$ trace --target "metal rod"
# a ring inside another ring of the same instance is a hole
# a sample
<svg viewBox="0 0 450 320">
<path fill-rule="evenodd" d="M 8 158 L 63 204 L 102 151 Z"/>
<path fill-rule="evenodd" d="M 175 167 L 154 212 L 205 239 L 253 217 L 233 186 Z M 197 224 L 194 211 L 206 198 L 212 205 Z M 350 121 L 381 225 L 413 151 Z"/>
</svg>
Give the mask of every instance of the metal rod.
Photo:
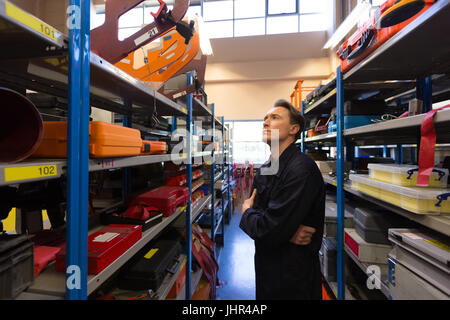
<svg viewBox="0 0 450 320">
<path fill-rule="evenodd" d="M 189 199 L 188 204 L 186 210 L 186 242 L 187 251 L 186 274 L 186 282 L 185 287 L 186 291 L 185 295 L 187 300 L 191 300 L 191 277 L 192 255 L 192 250 L 191 252 L 192 244 L 192 232 L 191 217 L 192 195 L 192 153 L 191 149 L 192 121 L 192 109 L 193 95 L 189 93 L 186 98 L 187 118 L 186 124 L 187 152 L 187 162 L 186 166 L 187 182 L 187 186 L 189 189 Z M 189 86 L 193 84 L 193 77 L 192 73 L 188 73 L 187 78 L 187 85 Z"/>
<path fill-rule="evenodd" d="M 305 143 L 305 139 L 306 127 L 304 127 L 303 129 L 302 127 L 301 144 L 301 152 L 304 153 L 305 153 L 306 146 Z M 305 102 L 301 101 L 301 113 L 304 117 L 304 110 L 305 108 L 304 103 Z M 306 123 L 305 124 L 306 126 Z"/>
<path fill-rule="evenodd" d="M 74 22 L 69 28 L 69 37 L 68 106 L 68 116 L 67 179 L 68 183 L 67 198 L 66 271 L 66 298 L 70 300 L 87 300 L 87 237 L 88 194 L 89 140 L 89 106 L 90 64 L 89 60 L 90 50 L 90 2 L 86 0 L 70 0 L 69 5 L 73 12 L 69 13 Z"/>
<path fill-rule="evenodd" d="M 337 99 L 336 103 L 337 109 L 337 219 L 337 270 L 338 300 L 345 300 L 345 272 L 344 239 L 344 192 L 343 188 L 344 178 L 344 139 L 343 135 L 344 123 L 344 89 L 341 68 L 338 66 L 336 75 L 337 93 Z"/>
<path fill-rule="evenodd" d="M 211 172 L 211 195 L 212 193 L 211 202 L 211 239 L 215 244 L 215 216 L 214 212 L 215 204 L 215 152 L 213 147 L 212 157 Z M 211 109 L 212 113 L 211 117 L 213 140 L 213 144 L 215 144 L 215 107 L 214 103 L 212 104 L 211 105 Z"/>
<path fill-rule="evenodd" d="M 221 119 L 222 125 L 222 181 L 225 176 L 225 149 L 224 122 L 224 118 L 222 115 Z M 225 221 L 224 223 L 225 218 L 226 214 L 225 216 L 224 198 L 223 187 L 221 190 L 221 199 L 222 197 L 221 206 L 221 211 L 222 219 L 221 223 L 222 239 L 224 242 L 224 227 Z M 229 219 L 228 215 L 226 219 Z"/>
</svg>

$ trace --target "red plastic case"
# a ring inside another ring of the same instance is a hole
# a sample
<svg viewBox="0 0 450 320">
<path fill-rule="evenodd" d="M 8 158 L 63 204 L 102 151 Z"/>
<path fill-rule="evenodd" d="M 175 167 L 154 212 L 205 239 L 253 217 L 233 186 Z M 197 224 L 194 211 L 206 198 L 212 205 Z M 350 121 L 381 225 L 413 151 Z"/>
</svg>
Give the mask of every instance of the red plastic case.
<svg viewBox="0 0 450 320">
<path fill-rule="evenodd" d="M 138 204 L 154 207 L 163 212 L 163 216 L 166 217 L 171 216 L 175 211 L 178 206 L 182 206 L 188 204 L 189 194 L 189 190 L 187 187 L 169 186 L 163 186 L 141 194 L 127 201 L 126 205 L 129 207 Z"/>
<path fill-rule="evenodd" d="M 118 225 L 114 224 L 102 228 L 88 237 L 88 274 L 98 274 L 119 257 L 133 245 L 142 238 L 142 229 L 140 225 Z M 65 272 L 66 266 L 66 252 L 65 247 L 56 255 L 56 271 L 61 272 Z"/>
</svg>

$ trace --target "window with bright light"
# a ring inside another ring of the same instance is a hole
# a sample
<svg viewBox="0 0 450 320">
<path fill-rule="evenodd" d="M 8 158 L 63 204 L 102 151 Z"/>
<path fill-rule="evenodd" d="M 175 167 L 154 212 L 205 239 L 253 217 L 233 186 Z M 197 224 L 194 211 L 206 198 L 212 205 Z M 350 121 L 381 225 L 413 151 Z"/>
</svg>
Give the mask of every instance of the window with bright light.
<svg viewBox="0 0 450 320">
<path fill-rule="evenodd" d="M 281 14 L 297 13 L 297 0 L 268 0 L 268 15 Z"/>
<path fill-rule="evenodd" d="M 227 0 L 225 1 L 209 1 L 203 3 L 203 19 L 206 21 L 220 20 L 233 19 L 233 0 Z"/>
<path fill-rule="evenodd" d="M 319 31 L 324 30 L 324 26 L 327 26 L 328 22 L 327 18 L 325 14 L 320 13 L 318 14 L 310 14 L 300 15 L 300 32 L 306 32 Z"/>
<path fill-rule="evenodd" d="M 282 16 L 268 17 L 267 20 L 267 34 L 272 34 L 293 33 L 298 32 L 299 25 L 298 15 L 292 15 L 288 16 Z"/>
<path fill-rule="evenodd" d="M 264 17 L 266 13 L 266 0 L 235 0 L 234 5 L 234 19 L 250 18 L 259 17 Z"/>
<path fill-rule="evenodd" d="M 256 18 L 252 19 L 248 19 L 236 20 L 233 22 L 235 23 L 234 30 L 234 36 L 236 37 L 247 36 L 264 35 L 265 33 L 265 18 Z"/>
<path fill-rule="evenodd" d="M 228 20 L 230 21 L 219 21 L 205 22 L 205 29 L 206 29 L 208 33 L 208 37 L 211 39 L 216 38 L 220 38 L 233 37 L 233 20 Z"/>
<path fill-rule="evenodd" d="M 247 161 L 254 164 L 263 164 L 270 158 L 270 148 L 266 143 L 262 141 L 262 135 L 263 121 L 230 121 L 230 128 L 232 128 L 233 136 L 233 161 L 236 163 L 244 163 Z"/>
<path fill-rule="evenodd" d="M 307 32 L 328 30 L 328 11 L 332 6 L 333 0 L 203 0 L 203 6 L 197 3 L 190 6 L 184 18 L 191 20 L 197 15 L 203 17 L 210 38 L 217 38 L 236 37 L 288 33 Z M 151 13 L 158 13 L 159 5 L 157 0 L 144 2 L 139 6 L 122 15 L 119 19 L 119 30 L 118 37 L 122 40 L 133 34 L 144 25 L 152 23 L 154 19 Z M 92 25 L 92 29 L 104 23 L 104 6 L 98 6 Z M 379 5 L 386 0 L 373 1 L 373 5 Z M 167 5 L 169 10 L 173 10 L 173 5 Z"/>
</svg>

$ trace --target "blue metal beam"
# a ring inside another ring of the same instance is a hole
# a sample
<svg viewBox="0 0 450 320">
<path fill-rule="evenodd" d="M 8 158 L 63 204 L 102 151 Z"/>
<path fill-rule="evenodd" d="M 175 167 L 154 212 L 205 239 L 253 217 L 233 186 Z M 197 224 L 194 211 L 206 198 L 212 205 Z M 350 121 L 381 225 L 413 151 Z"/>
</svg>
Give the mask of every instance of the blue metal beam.
<svg viewBox="0 0 450 320">
<path fill-rule="evenodd" d="M 336 103 L 337 109 L 337 221 L 337 270 L 338 300 L 345 300 L 345 266 L 344 243 L 344 192 L 343 188 L 344 178 L 344 139 L 343 135 L 344 125 L 344 89 L 341 68 L 338 66 L 336 75 L 337 93 L 337 99 Z"/>
<path fill-rule="evenodd" d="M 185 222 L 186 226 L 186 242 L 187 256 L 186 269 L 185 294 L 186 300 L 191 300 L 191 287 L 192 247 L 192 233 L 191 216 L 192 194 L 192 153 L 191 149 L 192 121 L 192 117 L 193 95 L 189 93 L 186 98 L 187 118 L 186 123 L 187 155 L 187 162 L 186 166 L 187 182 L 187 186 L 189 189 L 189 199 L 186 210 L 186 218 Z M 189 86 L 193 84 L 193 77 L 191 73 L 188 73 L 187 78 L 187 85 Z"/>
<path fill-rule="evenodd" d="M 72 11 L 69 14 L 69 19 L 73 19 L 69 29 L 69 60 L 68 83 L 68 116 L 67 179 L 68 183 L 67 198 L 67 218 L 66 253 L 66 298 L 70 300 L 87 300 L 87 270 L 88 206 L 89 138 L 89 106 L 90 64 L 89 60 L 90 54 L 90 0 L 70 0 L 69 4 Z"/>
</svg>

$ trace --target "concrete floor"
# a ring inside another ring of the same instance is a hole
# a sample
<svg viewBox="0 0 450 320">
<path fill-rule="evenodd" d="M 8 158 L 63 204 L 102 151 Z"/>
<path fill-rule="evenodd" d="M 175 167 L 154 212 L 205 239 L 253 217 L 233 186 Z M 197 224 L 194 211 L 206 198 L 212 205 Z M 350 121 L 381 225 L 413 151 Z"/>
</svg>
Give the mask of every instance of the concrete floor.
<svg viewBox="0 0 450 320">
<path fill-rule="evenodd" d="M 225 244 L 219 255 L 219 280 L 221 285 L 217 290 L 217 300 L 255 300 L 255 282 L 254 259 L 254 241 L 246 235 L 239 227 L 241 216 L 240 210 L 236 210 L 232 216 L 230 223 L 225 225 Z"/>
</svg>

